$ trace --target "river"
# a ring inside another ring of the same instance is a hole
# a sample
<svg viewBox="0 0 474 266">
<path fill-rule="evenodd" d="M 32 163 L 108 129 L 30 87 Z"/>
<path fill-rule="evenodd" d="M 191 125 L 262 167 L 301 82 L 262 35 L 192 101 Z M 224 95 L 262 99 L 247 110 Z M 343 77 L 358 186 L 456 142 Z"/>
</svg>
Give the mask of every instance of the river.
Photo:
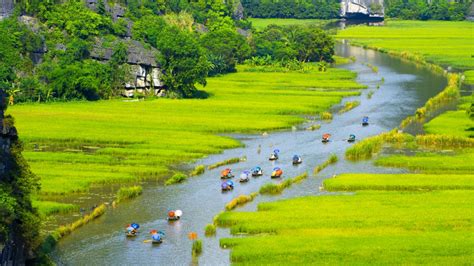
<svg viewBox="0 0 474 266">
<path fill-rule="evenodd" d="M 356 58 L 356 63 L 339 66 L 358 73 L 357 81 L 368 86 L 361 96 L 344 98 L 343 102 L 357 100 L 361 102 L 360 106 L 346 113 L 334 115 L 333 121 L 322 124 L 321 129 L 314 131 L 304 130 L 302 125 L 295 130 L 271 133 L 267 136 L 255 135 L 234 135 L 245 144 L 244 148 L 228 150 L 221 154 L 210 156 L 196 163 L 207 165 L 233 157 L 247 157 L 246 161 L 231 166 L 237 177 L 243 171 L 260 164 L 264 170 L 264 176 L 252 179 L 247 183 L 240 185 L 235 177 L 236 186 L 233 191 L 221 194 L 219 173 L 224 167 L 208 171 L 181 184 L 167 187 L 152 185 L 145 187 L 143 195 L 132 201 L 123 203 L 117 209 L 111 209 L 102 217 L 79 229 L 61 241 L 52 255 L 58 264 L 75 265 L 188 265 L 196 263 L 203 265 L 229 265 L 229 251 L 219 248 L 219 238 L 229 236 L 228 229 L 219 229 L 215 237 L 205 238 L 203 233 L 205 225 L 212 222 L 212 218 L 224 209 L 224 205 L 236 196 L 258 191 L 260 186 L 268 182 L 281 182 L 269 178 L 268 174 L 275 165 L 284 169 L 284 179 L 306 172 L 310 173 L 310 177 L 301 183 L 291 187 L 278 196 L 259 196 L 251 203 L 236 211 L 253 210 L 259 202 L 298 196 L 325 194 L 329 192 L 320 192 L 318 188 L 323 179 L 343 172 L 368 172 L 381 173 L 403 171 L 399 169 L 381 168 L 373 166 L 370 161 L 355 163 L 344 160 L 344 152 L 351 144 L 344 141 L 351 132 L 359 139 L 393 129 L 407 116 L 413 114 L 415 110 L 446 86 L 446 79 L 427 70 L 392 56 L 371 50 L 367 50 L 343 43 L 336 46 L 336 54 L 347 57 L 352 56 Z M 191 241 L 187 238 L 188 233 L 195 231 L 203 241 L 203 254 L 194 262 L 191 255 Z M 149 238 L 147 232 L 152 229 L 163 230 L 166 234 L 164 242 L 158 247 L 142 241 Z M 127 239 L 124 235 L 124 226 L 132 221 L 140 223 L 143 233 L 134 239 Z M 339 159 L 338 163 L 330 166 L 316 176 L 311 174 L 314 167 L 322 163 L 333 153 L 338 155 Z M 184 214 L 181 220 L 171 223 L 166 220 L 167 209 L 181 209 Z M 280 159 L 276 162 L 268 162 L 268 156 L 276 147 L 281 151 Z M 322 133 L 332 133 L 332 142 L 323 145 L 320 140 Z M 292 166 L 291 159 L 294 154 L 302 155 L 303 163 L 297 166 Z M 364 115 L 369 116 L 371 125 L 363 128 L 359 123 Z M 374 73 L 367 63 L 378 67 L 378 73 Z M 371 98 L 366 97 L 370 90 L 374 92 Z M 261 153 L 257 152 L 260 145 Z"/>
</svg>

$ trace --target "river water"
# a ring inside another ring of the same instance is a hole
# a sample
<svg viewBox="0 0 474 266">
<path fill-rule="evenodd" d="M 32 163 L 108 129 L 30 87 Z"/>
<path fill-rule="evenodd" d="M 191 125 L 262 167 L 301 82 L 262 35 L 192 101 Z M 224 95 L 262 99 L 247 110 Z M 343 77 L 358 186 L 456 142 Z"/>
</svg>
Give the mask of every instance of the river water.
<svg viewBox="0 0 474 266">
<path fill-rule="evenodd" d="M 415 110 L 446 86 L 445 78 L 397 58 L 371 50 L 366 50 L 343 43 L 337 45 L 337 54 L 345 57 L 354 56 L 357 62 L 340 66 L 358 73 L 358 82 L 368 86 L 361 96 L 346 98 L 342 101 L 360 100 L 361 105 L 347 113 L 335 114 L 332 122 L 322 124 L 321 130 L 309 131 L 302 129 L 271 133 L 267 136 L 255 135 L 242 135 L 234 136 L 246 144 L 244 148 L 228 150 L 221 154 L 210 156 L 196 163 L 207 165 L 233 157 L 247 157 L 247 161 L 231 166 L 236 175 L 259 164 L 264 170 L 264 176 L 251 179 L 248 183 L 239 184 L 235 178 L 236 187 L 233 191 L 221 194 L 219 173 L 225 166 L 209 171 L 182 184 L 167 187 L 152 185 L 145 187 L 143 195 L 132 201 L 121 204 L 118 208 L 109 210 L 104 216 L 79 229 L 61 241 L 52 255 L 58 264 L 77 265 L 189 265 L 197 263 L 204 265 L 229 265 L 229 251 L 219 248 L 219 238 L 229 236 L 228 229 L 219 229 L 215 237 L 205 238 L 203 233 L 205 225 L 212 222 L 212 218 L 224 209 L 225 204 L 238 195 L 257 192 L 262 185 L 269 182 L 282 182 L 278 180 L 271 180 L 268 174 L 274 166 L 282 166 L 284 173 L 282 180 L 306 172 L 310 173 L 310 177 L 301 183 L 291 187 L 278 196 L 259 196 L 251 203 L 236 210 L 254 210 L 259 202 L 306 195 L 328 194 L 317 189 L 323 180 L 335 174 L 347 172 L 366 172 L 383 173 L 404 171 L 399 169 L 381 168 L 373 166 L 371 162 L 352 163 L 344 160 L 344 152 L 351 144 L 344 141 L 352 132 L 359 139 L 393 129 L 407 116 L 413 114 Z M 194 262 L 191 255 L 191 242 L 187 237 L 189 232 L 196 232 L 203 241 L 203 254 Z M 164 242 L 158 247 L 142 241 L 150 238 L 146 232 L 152 229 L 163 230 L 166 234 Z M 140 223 L 143 232 L 134 239 L 127 239 L 124 234 L 124 226 L 132 221 Z M 339 159 L 338 163 L 330 166 L 315 177 L 311 174 L 314 167 L 322 163 L 333 153 L 338 155 Z M 166 220 L 167 209 L 181 209 L 184 214 L 181 220 L 171 223 Z M 268 162 L 268 156 L 276 148 L 281 149 L 280 159 L 276 162 Z M 320 141 L 322 134 L 326 132 L 332 134 L 332 142 L 323 145 Z M 302 155 L 303 163 L 297 166 L 292 166 L 291 159 L 294 154 Z M 360 122 L 364 115 L 369 116 L 371 124 L 367 127 L 361 127 Z M 379 73 L 374 73 L 367 63 L 377 67 Z M 373 96 L 369 99 L 366 94 L 374 90 Z"/>
</svg>

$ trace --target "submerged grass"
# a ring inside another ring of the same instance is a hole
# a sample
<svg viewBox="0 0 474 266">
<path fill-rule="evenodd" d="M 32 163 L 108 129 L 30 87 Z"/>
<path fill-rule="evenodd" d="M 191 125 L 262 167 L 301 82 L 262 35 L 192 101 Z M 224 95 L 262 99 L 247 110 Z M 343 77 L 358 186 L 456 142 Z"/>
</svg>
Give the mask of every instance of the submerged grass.
<svg viewBox="0 0 474 266">
<path fill-rule="evenodd" d="M 192 256 L 194 257 L 199 256 L 202 252 L 202 240 L 194 240 L 192 246 Z"/>
<path fill-rule="evenodd" d="M 188 178 L 185 174 L 181 173 L 175 173 L 174 175 L 167 180 L 166 179 L 165 185 L 170 185 L 179 183 L 184 182 Z"/>
<path fill-rule="evenodd" d="M 241 158 L 237 157 L 233 158 L 227 159 L 226 160 L 219 162 L 216 163 L 208 166 L 208 170 L 211 170 L 217 168 L 221 166 L 227 165 L 234 164 L 241 162 Z"/>
<path fill-rule="evenodd" d="M 226 211 L 230 211 L 249 202 L 250 202 L 259 194 L 257 193 L 252 193 L 249 195 L 240 195 L 237 197 L 233 199 L 228 203 L 225 205 L 225 209 Z"/>
<path fill-rule="evenodd" d="M 261 186 L 259 192 L 259 193 L 263 195 L 266 194 L 274 195 L 282 193 L 284 189 L 288 188 L 289 187 L 294 183 L 298 183 L 307 178 L 308 175 L 309 174 L 305 173 L 289 179 L 287 179 L 277 184 L 272 183 L 268 183 Z"/>
<path fill-rule="evenodd" d="M 320 165 L 316 166 L 313 171 L 314 176 L 315 175 L 322 171 L 324 169 L 331 164 L 337 163 L 338 159 L 337 155 L 333 154 L 327 159 L 327 160 Z"/>
<path fill-rule="evenodd" d="M 210 236 L 214 236 L 216 233 L 216 226 L 213 224 L 207 224 L 205 228 L 205 236 L 210 237 Z"/>
<path fill-rule="evenodd" d="M 137 197 L 141 195 L 143 191 L 143 188 L 140 186 L 132 186 L 130 187 L 123 187 L 118 190 L 116 198 L 116 203 L 119 203 L 125 200 L 132 199 Z"/>
<path fill-rule="evenodd" d="M 360 101 L 348 101 L 350 102 L 346 102 L 344 106 L 339 112 L 340 114 L 343 113 L 347 112 L 355 108 L 360 105 Z"/>
</svg>

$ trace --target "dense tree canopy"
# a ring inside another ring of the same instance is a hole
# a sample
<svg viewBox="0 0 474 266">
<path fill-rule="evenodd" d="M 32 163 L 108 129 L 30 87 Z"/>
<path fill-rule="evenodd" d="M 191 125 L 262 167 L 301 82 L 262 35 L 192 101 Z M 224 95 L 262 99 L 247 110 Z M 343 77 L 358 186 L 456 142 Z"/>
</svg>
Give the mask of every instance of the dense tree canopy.
<svg viewBox="0 0 474 266">
<path fill-rule="evenodd" d="M 318 1 L 310 0 L 243 0 L 242 3 L 245 9 L 245 13 L 247 16 L 259 18 L 319 18 L 323 19 L 334 18 L 339 18 L 340 1 L 336 0 L 316 0 Z"/>
<path fill-rule="evenodd" d="M 472 2 L 470 1 L 459 1 L 437 0 L 430 1 L 424 0 L 388 0 L 385 2 L 386 8 L 386 16 L 404 19 L 435 20 L 464 20 L 467 13 Z"/>
</svg>

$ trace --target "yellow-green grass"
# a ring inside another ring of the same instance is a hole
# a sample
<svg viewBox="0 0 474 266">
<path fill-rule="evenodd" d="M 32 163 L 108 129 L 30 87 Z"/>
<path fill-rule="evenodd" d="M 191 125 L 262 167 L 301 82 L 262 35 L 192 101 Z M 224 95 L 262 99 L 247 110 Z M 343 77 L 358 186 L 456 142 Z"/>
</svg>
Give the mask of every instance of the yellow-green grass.
<svg viewBox="0 0 474 266">
<path fill-rule="evenodd" d="M 411 190 L 415 191 L 420 190 L 450 190 L 457 189 L 470 190 L 474 189 L 474 174 L 459 175 L 445 174 L 375 174 L 364 173 L 360 174 L 343 174 L 333 178 L 327 179 L 324 182 L 324 188 L 329 191 L 349 191 L 372 190 Z"/>
<path fill-rule="evenodd" d="M 261 194 L 267 194 L 274 195 L 282 193 L 284 189 L 288 188 L 289 187 L 294 183 L 298 183 L 307 178 L 308 174 L 307 173 L 303 173 L 303 174 L 285 180 L 277 184 L 271 183 L 267 183 L 261 186 L 259 192 Z"/>
<path fill-rule="evenodd" d="M 470 149 L 463 152 L 459 152 L 455 155 L 449 154 L 423 153 L 418 153 L 414 156 L 398 155 L 394 155 L 378 158 L 375 162 L 376 165 L 383 166 L 405 168 L 413 171 L 417 171 L 425 173 L 431 173 L 435 174 L 448 173 L 470 174 L 474 173 L 474 157 L 474 153 L 472 149 Z"/>
<path fill-rule="evenodd" d="M 208 169 L 211 170 L 217 168 L 221 166 L 233 164 L 239 163 L 241 160 L 242 159 L 238 157 L 234 157 L 234 158 L 227 159 L 213 164 L 208 166 Z"/>
<path fill-rule="evenodd" d="M 192 256 L 194 257 L 199 256 L 202 252 L 202 240 L 194 240 L 192 246 Z"/>
<path fill-rule="evenodd" d="M 118 192 L 117 191 L 116 202 L 118 203 L 122 201 L 135 198 L 141 195 L 143 191 L 143 188 L 140 186 L 132 186 L 130 187 L 124 187 L 120 188 Z"/>
<path fill-rule="evenodd" d="M 466 71 L 464 72 L 465 78 L 464 83 L 470 85 L 474 85 L 474 70 L 468 70 L 470 71 Z"/>
<path fill-rule="evenodd" d="M 240 195 L 233 199 L 228 203 L 225 206 L 225 210 L 229 211 L 234 209 L 239 206 L 245 205 L 247 203 L 252 201 L 258 194 L 259 193 L 252 193 L 249 195 Z"/>
<path fill-rule="evenodd" d="M 207 224 L 205 228 L 205 233 L 204 233 L 206 237 L 214 236 L 216 233 L 216 226 L 213 224 Z"/>
<path fill-rule="evenodd" d="M 337 163 L 338 159 L 337 155 L 333 154 L 326 160 L 326 161 L 319 165 L 314 168 L 313 173 L 315 175 L 322 171 L 324 169 L 331 164 Z"/>
<path fill-rule="evenodd" d="M 474 138 L 474 121 L 470 119 L 465 110 L 461 108 L 455 111 L 449 111 L 442 114 L 436 117 L 429 122 L 424 125 L 424 129 L 426 133 L 435 134 L 441 134 Z"/>
<path fill-rule="evenodd" d="M 258 30 L 264 29 L 265 28 L 270 25 L 286 26 L 295 25 L 305 25 L 321 27 L 329 23 L 334 21 L 335 20 L 331 20 L 309 19 L 293 19 L 289 18 L 285 19 L 277 18 L 252 18 L 248 19 L 252 22 L 252 26 Z"/>
<path fill-rule="evenodd" d="M 203 174 L 205 171 L 205 166 L 203 165 L 197 165 L 193 170 L 192 172 L 191 170 L 190 176 L 195 176 Z"/>
<path fill-rule="evenodd" d="M 79 210 L 79 206 L 72 204 L 62 203 L 50 201 L 42 201 L 34 200 L 32 201 L 33 207 L 34 207 L 38 209 L 39 213 L 42 217 L 47 217 L 48 215 L 59 214 L 64 214 Z"/>
<path fill-rule="evenodd" d="M 345 103 L 344 107 L 340 110 L 339 109 L 339 113 L 344 113 L 349 111 L 355 108 L 360 105 L 360 101 L 356 101 L 358 100 L 354 101 L 350 101 Z"/>
<path fill-rule="evenodd" d="M 358 192 L 354 195 L 338 195 L 305 197 L 271 203 L 260 204 L 257 212 L 226 212 L 219 215 L 216 222 L 221 226 L 230 226 L 233 234 L 245 233 L 259 235 L 236 238 L 221 239 L 221 246 L 231 248 L 231 261 L 236 264 L 255 265 L 263 264 L 267 265 L 352 264 L 435 264 L 439 265 L 470 264 L 474 258 L 472 251 L 474 240 L 472 236 L 472 221 L 474 217 L 474 192 L 458 190 L 454 191 L 411 192 L 378 192 L 366 191 Z"/>
<path fill-rule="evenodd" d="M 175 173 L 174 175 L 165 181 L 165 185 L 170 185 L 184 182 L 188 177 L 185 174 L 181 173 Z"/>
<path fill-rule="evenodd" d="M 399 55 L 422 63 L 425 61 L 439 65 L 446 66 L 451 66 L 457 69 L 464 70 L 474 69 L 474 57 L 472 57 L 472 48 L 474 45 L 474 36 L 470 33 L 474 32 L 474 23 L 465 21 L 400 21 L 390 20 L 385 22 L 385 26 L 381 27 L 355 26 L 338 31 L 337 38 L 350 40 L 355 44 Z"/>
<path fill-rule="evenodd" d="M 33 170 L 41 179 L 41 194 L 63 194 L 86 191 L 95 184 L 134 182 L 144 179 L 167 179 L 173 174 L 172 166 L 202 158 L 207 155 L 220 152 L 224 149 L 238 147 L 242 145 L 236 140 L 222 135 L 223 133 L 256 132 L 288 128 L 305 120 L 302 115 L 318 115 L 341 101 L 342 97 L 357 95 L 364 86 L 355 82 L 356 74 L 346 70 L 330 68 L 325 72 L 310 70 L 303 72 L 247 72 L 248 66 L 239 66 L 236 73 L 208 79 L 208 84 L 204 88 L 211 96 L 207 99 L 155 99 L 133 102 L 114 100 L 91 102 L 79 102 L 14 105 L 7 111 L 16 117 L 16 124 L 25 148 L 24 155 Z"/>
</svg>

